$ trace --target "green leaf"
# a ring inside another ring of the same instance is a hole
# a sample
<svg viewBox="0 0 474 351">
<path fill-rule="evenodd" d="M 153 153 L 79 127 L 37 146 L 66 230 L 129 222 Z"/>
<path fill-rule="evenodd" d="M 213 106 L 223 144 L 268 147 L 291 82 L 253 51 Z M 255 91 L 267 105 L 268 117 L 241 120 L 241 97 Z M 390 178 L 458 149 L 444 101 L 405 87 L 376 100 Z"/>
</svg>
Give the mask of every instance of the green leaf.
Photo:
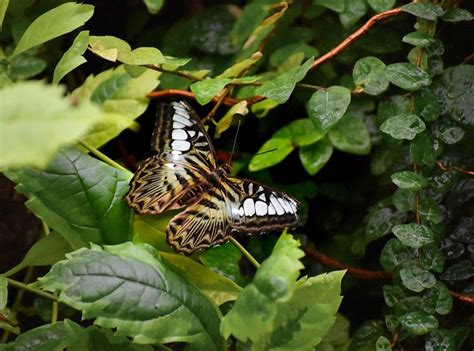
<svg viewBox="0 0 474 351">
<path fill-rule="evenodd" d="M 157 14 L 161 9 L 164 3 L 164 0 L 143 0 L 143 1 L 145 4 L 149 13 L 155 15 L 153 14 Z"/>
<path fill-rule="evenodd" d="M 341 151 L 358 155 L 366 155 L 370 153 L 371 145 L 370 136 L 367 127 L 362 119 L 350 114 L 346 114 L 329 132 L 328 136 L 335 148 L 341 150 Z"/>
<path fill-rule="evenodd" d="M 207 79 L 200 81 L 194 83 L 190 85 L 192 91 L 195 96 L 198 103 L 204 105 L 210 102 L 214 96 L 218 95 L 225 87 L 228 84 L 233 80 L 229 78 L 207 78 Z"/>
<path fill-rule="evenodd" d="M 311 66 L 315 57 L 311 57 L 306 61 L 301 66 L 293 68 L 281 74 L 275 78 L 264 82 L 262 86 L 258 87 L 256 90 L 256 94 L 264 96 L 277 102 L 281 104 L 285 103 L 290 97 L 297 83 L 303 79 L 311 67 Z"/>
<path fill-rule="evenodd" d="M 457 7 L 453 7 L 453 8 L 448 9 L 444 15 L 442 16 L 442 20 L 446 22 L 470 21 L 474 19 L 474 16 L 468 10 Z"/>
<path fill-rule="evenodd" d="M 439 17 L 443 15 L 445 11 L 443 9 L 440 5 L 431 3 L 414 3 L 414 2 L 401 6 L 402 10 L 411 14 L 417 17 L 429 20 L 435 20 Z"/>
<path fill-rule="evenodd" d="M 62 56 L 55 68 L 53 78 L 53 84 L 57 84 L 65 75 L 72 71 L 79 66 L 88 61 L 82 56 L 87 49 L 89 41 L 89 31 L 81 31 L 74 40 L 71 46 Z"/>
<path fill-rule="evenodd" d="M 472 82 L 474 79 L 474 65 L 462 65 L 448 68 L 438 77 L 437 77 L 433 84 L 433 91 L 437 96 L 442 108 L 442 114 L 447 115 L 456 121 L 470 127 L 474 126 L 474 86 Z"/>
<path fill-rule="evenodd" d="M 356 23 L 359 19 L 363 17 L 367 11 L 367 8 L 365 0 L 346 0 L 346 5 L 344 11 L 339 14 L 339 18 L 344 28 L 348 29 L 349 28 Z"/>
<path fill-rule="evenodd" d="M 140 47 L 132 50 L 129 44 L 122 39 L 112 36 L 90 36 L 89 40 L 90 50 L 97 55 L 112 62 L 119 61 L 126 64 L 133 65 L 159 65 L 167 62 L 164 56 L 158 48 L 150 47 Z"/>
<path fill-rule="evenodd" d="M 403 171 L 392 174 L 391 179 L 399 188 L 411 191 L 418 191 L 427 186 L 429 182 L 421 174 L 410 171 Z"/>
<path fill-rule="evenodd" d="M 393 205 L 400 211 L 412 211 L 415 209 L 416 203 L 416 197 L 414 192 L 412 191 L 401 189 L 400 188 L 393 194 L 392 199 Z"/>
<path fill-rule="evenodd" d="M 2 28 L 2 26 L 5 15 L 9 4 L 9 0 L 0 0 L 0 31 Z"/>
<path fill-rule="evenodd" d="M 428 335 L 425 340 L 425 351 L 455 351 L 459 349 L 459 345 L 457 345 L 454 331 L 443 329 L 439 329 L 435 330 Z"/>
<path fill-rule="evenodd" d="M 376 351 L 391 351 L 392 349 L 390 341 L 385 337 L 384 336 L 380 336 L 377 340 L 375 346 L 376 344 Z"/>
<path fill-rule="evenodd" d="M 426 129 L 426 126 L 422 119 L 420 119 L 416 114 L 403 113 L 398 115 L 391 117 L 384 121 L 380 127 L 380 130 L 396 139 L 400 139 L 413 140 L 416 136 L 418 134 L 422 132 Z"/>
<path fill-rule="evenodd" d="M 234 64 L 225 70 L 223 73 L 216 77 L 217 78 L 224 78 L 239 77 L 245 72 L 248 70 L 260 60 L 263 56 L 262 52 L 257 52 L 253 54 L 252 53 L 251 57 L 240 61 Z"/>
<path fill-rule="evenodd" d="M 8 281 L 6 277 L 2 275 L 0 275 L 0 310 L 4 309 L 6 307 L 8 299 Z"/>
<path fill-rule="evenodd" d="M 276 244 L 270 257 L 263 262 L 255 275 L 253 282 L 246 286 L 235 303 L 233 307 L 223 319 L 221 325 L 221 332 L 226 339 L 232 334 L 238 339 L 244 342 L 248 340 L 255 341 L 261 339 L 263 335 L 272 332 L 278 309 L 277 303 L 286 303 L 293 295 L 297 285 L 296 281 L 300 270 L 304 267 L 299 260 L 305 254 L 298 247 L 300 243 L 289 234 L 283 233 Z M 253 323 L 248 323 L 249 319 Z"/>
<path fill-rule="evenodd" d="M 298 119 L 284 126 L 274 133 L 272 137 L 277 139 L 286 138 L 290 139 L 292 143 L 296 146 L 304 146 L 312 144 L 320 140 L 324 137 L 324 134 L 320 132 L 315 128 L 313 123 L 307 117 L 302 119 Z"/>
<path fill-rule="evenodd" d="M 72 251 L 71 247 L 64 237 L 54 230 L 48 235 L 42 238 L 38 241 L 30 248 L 21 262 L 11 269 L 3 274 L 5 276 L 10 276 L 24 268 L 30 266 L 46 266 L 51 265 L 65 258 L 65 254 Z"/>
<path fill-rule="evenodd" d="M 34 20 L 31 24 L 25 31 L 19 41 L 11 57 L 15 56 L 29 49 L 39 45 L 62 35 L 70 32 L 80 27 L 92 17 L 94 10 L 94 5 L 77 4 L 72 2 L 68 2 L 58 6 L 44 13 Z"/>
<path fill-rule="evenodd" d="M 95 245 L 88 249 L 83 248 L 68 255 L 68 260 L 55 264 L 49 272 L 35 284 L 36 287 L 59 294 L 59 300 L 72 307 L 81 310 L 85 319 L 95 318 L 95 324 L 107 328 L 117 328 L 117 334 L 132 337 L 135 343 L 155 343 L 184 342 L 192 344 L 196 350 L 224 350 L 224 342 L 219 333 L 220 314 L 218 309 L 196 288 L 167 266 L 151 246 L 145 244 L 137 245 L 128 242 L 123 244 L 101 248 Z M 121 305 L 118 309 L 109 306 Z"/>
<path fill-rule="evenodd" d="M 135 119 L 145 111 L 150 100 L 145 96 L 158 85 L 160 73 L 149 69 L 147 69 L 139 75 L 134 77 L 127 73 L 124 66 L 119 67 L 101 72 L 96 76 L 92 75 L 88 77 L 82 86 L 73 91 L 72 98 L 75 101 L 90 101 L 93 99 L 101 102 L 99 123 L 96 123 L 93 127 L 82 140 L 97 148 L 101 146 L 116 136 L 123 130 L 132 126 Z"/>
<path fill-rule="evenodd" d="M 243 116 L 248 115 L 249 111 L 247 107 L 247 102 L 248 101 L 244 100 L 232 106 L 220 120 L 217 124 L 215 133 L 215 137 L 218 137 L 231 126 L 234 116 Z"/>
<path fill-rule="evenodd" d="M 319 90 L 312 95 L 306 106 L 307 112 L 310 118 L 318 130 L 325 131 L 329 129 L 337 123 L 344 115 L 351 101 L 351 94 L 348 88 L 337 86 L 332 86 L 327 89 Z"/>
<path fill-rule="evenodd" d="M 425 290 L 423 298 L 423 310 L 428 313 L 437 313 L 441 315 L 446 315 L 452 310 L 453 304 L 452 298 L 448 289 L 442 282 L 438 281 L 431 289 Z"/>
<path fill-rule="evenodd" d="M 146 243 L 151 245 L 161 252 L 174 252 L 170 246 L 166 243 L 166 228 L 171 219 L 176 215 L 176 211 L 168 211 L 159 215 L 144 215 L 134 214 L 133 217 L 133 224 L 132 224 L 134 236 L 133 241 L 140 243 Z"/>
<path fill-rule="evenodd" d="M 417 137 L 411 142 L 410 147 L 410 151 L 411 157 L 413 161 L 419 164 L 424 164 L 432 168 L 436 163 L 437 158 L 437 154 L 434 149 L 433 143 L 427 133 L 422 133 L 417 135 Z"/>
<path fill-rule="evenodd" d="M 318 56 L 319 53 L 317 49 L 303 42 L 294 43 L 282 46 L 276 49 L 272 54 L 269 61 L 270 65 L 274 67 L 279 67 L 283 65 L 287 59 L 298 53 L 303 53 L 304 58 L 314 57 Z"/>
<path fill-rule="evenodd" d="M 350 323 L 348 319 L 338 313 L 336 316 L 336 320 L 334 324 L 318 346 L 316 347 L 315 351 L 333 350 L 334 348 L 347 346 L 350 342 Z"/>
<path fill-rule="evenodd" d="M 392 285 L 385 285 L 384 284 L 383 289 L 384 300 L 388 307 L 393 307 L 401 300 L 407 297 L 404 291 L 400 286 Z"/>
<path fill-rule="evenodd" d="M 205 265 L 214 271 L 231 279 L 241 286 L 245 285 L 246 279 L 241 275 L 239 263 L 242 256 L 242 254 L 238 248 L 233 244 L 231 242 L 215 247 L 200 253 L 199 260 Z"/>
<path fill-rule="evenodd" d="M 302 164 L 309 175 L 314 175 L 319 172 L 329 160 L 331 158 L 333 151 L 333 146 L 331 142 L 328 137 L 324 137 L 324 138 L 317 142 L 306 146 L 301 147 L 299 150 L 299 156 Z"/>
<path fill-rule="evenodd" d="M 395 225 L 403 223 L 406 219 L 406 213 L 397 211 L 390 207 L 384 207 L 374 212 L 368 217 L 365 235 L 365 239 L 368 243 L 372 241 L 376 240 L 390 233 Z"/>
<path fill-rule="evenodd" d="M 0 345 L 0 350 L 4 351 L 25 350 L 38 351 L 65 350 L 113 350 L 136 351 L 152 351 L 151 346 L 132 344 L 126 337 L 113 335 L 111 331 L 104 329 L 100 329 L 95 326 L 91 326 L 84 328 L 72 321 L 66 319 L 53 324 L 49 324 L 41 326 L 23 333 L 13 342 L 6 344 Z"/>
<path fill-rule="evenodd" d="M 441 107 L 439 102 L 436 96 L 432 91 L 428 89 L 422 88 L 414 97 L 413 101 L 414 109 L 415 114 L 421 117 L 427 121 L 434 121 L 438 118 L 441 113 Z"/>
<path fill-rule="evenodd" d="M 401 242 L 405 245 L 416 249 L 424 246 L 433 242 L 434 240 L 434 235 L 433 231 L 426 226 L 421 224 L 408 224 L 398 225 L 393 228 L 393 232 Z"/>
<path fill-rule="evenodd" d="M 380 258 L 380 262 L 382 266 L 385 270 L 393 272 L 400 265 L 408 261 L 416 256 L 416 252 L 411 248 L 404 245 L 400 240 L 396 239 L 390 239 L 384 247 L 381 254 Z"/>
<path fill-rule="evenodd" d="M 265 117 L 268 113 L 279 105 L 278 103 L 270 99 L 264 99 L 252 105 L 251 106 L 251 110 L 254 115 L 259 118 L 261 118 Z"/>
<path fill-rule="evenodd" d="M 86 102 L 76 106 L 72 105 L 69 100 L 63 97 L 64 89 L 60 87 L 47 85 L 39 81 L 19 82 L 0 90 L 0 129 L 9 133 L 2 133 L 0 140 L 0 167 L 8 166 L 15 167 L 30 165 L 44 168 L 61 146 L 73 143 L 90 128 L 98 119 L 98 108 Z M 28 103 L 25 103 L 25 97 L 28 97 Z"/>
<path fill-rule="evenodd" d="M 379 59 L 375 57 L 370 56 L 358 60 L 354 65 L 353 74 L 354 84 L 358 87 L 362 87 L 365 93 L 372 95 L 378 95 L 382 93 L 387 89 L 389 85 L 389 81 L 385 74 L 385 69 L 386 65 Z"/>
<path fill-rule="evenodd" d="M 131 174 L 112 167 L 75 149 L 66 149 L 59 152 L 54 160 L 42 171 L 30 168 L 19 170 L 8 170 L 4 173 L 17 184 L 16 190 L 28 197 L 27 206 L 35 215 L 43 220 L 51 227 L 61 233 L 74 249 L 85 245 L 89 242 L 111 244 L 120 243 L 130 239 L 130 210 L 126 206 L 122 199 L 128 189 L 128 184 Z"/>
<path fill-rule="evenodd" d="M 419 208 L 419 212 L 422 220 L 431 222 L 435 224 L 440 224 L 443 220 L 443 216 L 442 214 L 439 206 L 433 199 L 429 198 L 422 198 L 420 202 Z"/>
<path fill-rule="evenodd" d="M 23 80 L 34 77 L 40 73 L 45 69 L 47 65 L 46 61 L 40 58 L 30 55 L 25 52 L 10 59 L 10 68 L 11 70 L 9 76 L 13 80 Z"/>
<path fill-rule="evenodd" d="M 368 3 L 373 10 L 377 12 L 382 12 L 386 11 L 390 9 L 395 5 L 396 1 L 397 0 L 368 0 Z"/>
<path fill-rule="evenodd" d="M 426 270 L 421 268 L 413 261 L 403 264 L 403 268 L 399 272 L 401 280 L 404 286 L 408 289 L 415 292 L 420 292 L 425 289 L 433 287 L 436 283 L 436 279 L 434 275 L 430 272 Z"/>
<path fill-rule="evenodd" d="M 400 317 L 400 322 L 403 327 L 410 333 L 416 335 L 423 335 L 428 333 L 438 328 L 438 323 L 437 319 L 433 316 L 422 312 L 410 312 Z"/>
<path fill-rule="evenodd" d="M 325 7 L 336 12 L 340 13 L 344 11 L 346 7 L 346 1 L 344 0 L 314 0 L 314 4 Z"/>
<path fill-rule="evenodd" d="M 249 3 L 245 6 L 241 12 L 230 33 L 231 43 L 235 44 L 239 44 L 245 41 L 266 17 L 270 9 L 262 3 L 257 2 L 255 3 Z"/>
<path fill-rule="evenodd" d="M 258 152 L 251 160 L 249 167 L 249 171 L 256 171 L 264 169 L 273 166 L 277 164 L 286 158 L 294 149 L 294 147 L 290 139 L 286 138 L 271 138 L 260 148 Z"/>
<path fill-rule="evenodd" d="M 404 42 L 412 45 L 418 47 L 427 47 L 434 43 L 435 39 L 431 36 L 428 34 L 420 32 L 413 32 L 404 36 L 402 40 Z"/>
<path fill-rule="evenodd" d="M 420 250 L 420 263 L 422 267 L 427 270 L 432 270 L 436 272 L 440 273 L 444 270 L 445 257 L 441 251 L 436 245 L 432 244 L 428 244 Z"/>
<path fill-rule="evenodd" d="M 428 86 L 431 82 L 430 76 L 423 70 L 415 65 L 411 63 L 396 63 L 390 65 L 386 67 L 385 73 L 391 83 L 403 89 L 410 91 L 414 91 L 419 89 L 424 86 Z"/>
<path fill-rule="evenodd" d="M 221 305 L 226 302 L 236 300 L 242 290 L 243 289 L 231 280 L 211 270 L 205 266 L 183 255 L 161 252 L 160 254 L 167 264 L 175 269 L 189 282 L 193 284 L 198 288 L 212 301 L 217 305 Z"/>
</svg>

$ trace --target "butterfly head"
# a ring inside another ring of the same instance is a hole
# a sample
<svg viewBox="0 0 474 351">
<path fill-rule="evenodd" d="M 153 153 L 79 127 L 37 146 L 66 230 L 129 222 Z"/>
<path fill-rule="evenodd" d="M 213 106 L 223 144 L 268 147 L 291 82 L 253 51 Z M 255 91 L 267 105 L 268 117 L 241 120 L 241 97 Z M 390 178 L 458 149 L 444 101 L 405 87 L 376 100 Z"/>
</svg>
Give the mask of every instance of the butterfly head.
<svg viewBox="0 0 474 351">
<path fill-rule="evenodd" d="M 232 169 L 232 164 L 231 162 L 227 162 L 222 164 L 219 170 L 226 176 L 226 175 L 230 174 L 230 173 Z"/>
</svg>

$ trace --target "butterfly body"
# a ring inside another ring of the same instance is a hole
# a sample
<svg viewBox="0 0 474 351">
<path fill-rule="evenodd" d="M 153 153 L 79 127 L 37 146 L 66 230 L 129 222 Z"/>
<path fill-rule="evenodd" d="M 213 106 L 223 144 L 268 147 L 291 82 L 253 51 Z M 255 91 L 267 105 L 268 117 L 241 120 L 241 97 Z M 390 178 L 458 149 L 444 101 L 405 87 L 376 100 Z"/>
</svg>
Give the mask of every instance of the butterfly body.
<svg viewBox="0 0 474 351">
<path fill-rule="evenodd" d="M 186 208 L 171 220 L 167 229 L 167 241 L 177 251 L 188 254 L 226 242 L 235 233 L 257 234 L 296 226 L 298 222 L 297 209 L 297 201 L 288 195 L 252 181 L 229 176 L 230 170 L 229 164 L 218 167 L 214 150 L 209 137 L 192 108 L 186 102 L 176 102 L 169 104 L 162 104 L 157 117 L 151 146 L 158 154 L 146 160 L 137 171 L 130 184 L 130 189 L 124 199 L 137 213 L 150 214 L 158 214 L 168 210 Z"/>
</svg>

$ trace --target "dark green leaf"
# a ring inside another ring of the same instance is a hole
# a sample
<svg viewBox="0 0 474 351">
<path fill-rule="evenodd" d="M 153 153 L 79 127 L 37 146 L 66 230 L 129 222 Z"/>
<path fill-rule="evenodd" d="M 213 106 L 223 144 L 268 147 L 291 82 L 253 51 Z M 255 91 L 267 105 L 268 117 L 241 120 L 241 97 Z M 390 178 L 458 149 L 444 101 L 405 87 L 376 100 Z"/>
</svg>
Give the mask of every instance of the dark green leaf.
<svg viewBox="0 0 474 351">
<path fill-rule="evenodd" d="M 82 56 L 87 49 L 89 42 L 89 31 L 81 31 L 74 40 L 71 46 L 62 56 L 60 60 L 57 64 L 54 71 L 53 80 L 53 84 L 57 84 L 67 74 L 72 71 L 79 66 L 88 61 Z"/>
<path fill-rule="evenodd" d="M 385 324 L 387 328 L 390 332 L 394 333 L 399 326 L 399 320 L 397 316 L 392 314 L 386 314 L 385 317 Z"/>
<path fill-rule="evenodd" d="M 365 0 L 348 0 L 345 7 L 344 11 L 339 14 L 339 18 L 344 28 L 348 28 L 355 24 L 358 20 L 364 16 L 367 11 L 367 8 Z"/>
<path fill-rule="evenodd" d="M 415 65 L 411 63 L 396 63 L 390 65 L 385 68 L 385 73 L 391 83 L 403 89 L 410 91 L 414 91 L 420 89 L 421 87 L 429 85 L 431 82 L 430 76 L 423 70 Z"/>
<path fill-rule="evenodd" d="M 329 132 L 328 136 L 335 148 L 345 152 L 360 155 L 366 155 L 370 153 L 371 145 L 370 136 L 367 127 L 362 119 L 350 114 L 346 114 Z"/>
<path fill-rule="evenodd" d="M 436 283 L 436 279 L 434 275 L 428 271 L 417 266 L 417 265 L 414 261 L 410 261 L 412 262 L 405 263 L 399 273 L 402 282 L 405 287 L 410 290 L 416 292 L 420 292 L 425 289 L 433 287 Z"/>
<path fill-rule="evenodd" d="M 9 131 L 1 135 L 0 142 L 0 166 L 20 167 L 30 165 L 44 168 L 60 147 L 72 143 L 84 134 L 99 120 L 99 113 L 97 108 L 89 103 L 85 102 L 77 106 L 71 105 L 69 100 L 63 97 L 64 87 L 50 86 L 38 81 L 31 81 L 18 83 L 0 90 L 0 129 Z M 28 103 L 25 103 L 25 97 L 28 97 Z"/>
<path fill-rule="evenodd" d="M 421 117 L 426 121 L 433 121 L 437 119 L 441 113 L 441 107 L 439 102 L 436 96 L 432 91 L 428 89 L 422 88 L 414 97 L 413 102 L 415 115 L 416 114 Z"/>
<path fill-rule="evenodd" d="M 324 138 L 324 133 L 317 130 L 311 120 L 307 118 L 298 119 L 279 129 L 272 137 L 278 139 L 286 138 L 290 139 L 295 146 L 304 146 L 312 144 Z"/>
<path fill-rule="evenodd" d="M 33 213 L 66 238 L 71 247 L 75 249 L 85 245 L 89 242 L 111 244 L 123 242 L 130 238 L 130 211 L 125 205 L 122 199 L 128 189 L 128 184 L 131 174 L 112 167 L 75 149 L 67 149 L 59 152 L 54 160 L 42 171 L 29 168 L 15 171 L 9 170 L 4 173 L 18 185 L 16 189 L 28 197 L 27 206 Z"/>
<path fill-rule="evenodd" d="M 234 25 L 230 34 L 231 42 L 234 44 L 238 44 L 244 42 L 267 16 L 268 11 L 266 7 L 263 3 L 256 2 L 247 4 L 243 9 Z"/>
<path fill-rule="evenodd" d="M 390 239 L 387 243 L 383 249 L 380 258 L 380 262 L 383 267 L 388 271 L 393 271 L 400 265 L 408 261 L 416 256 L 415 250 L 402 244 L 400 240 L 396 239 Z"/>
<path fill-rule="evenodd" d="M 27 50 L 55 38 L 72 31 L 80 27 L 93 16 L 94 6 L 83 4 L 77 4 L 72 2 L 68 2 L 60 5 L 44 13 L 33 21 L 23 34 L 12 54 L 12 57 L 18 55 Z"/>
<path fill-rule="evenodd" d="M 285 138 L 271 138 L 259 149 L 257 154 L 253 157 L 249 165 L 249 171 L 256 171 L 267 168 L 279 163 L 287 157 L 294 149 L 291 139 Z"/>
<path fill-rule="evenodd" d="M 382 93 L 387 89 L 389 85 L 389 81 L 385 74 L 385 64 L 379 59 L 375 57 L 370 56 L 358 60 L 354 66 L 353 73 L 354 84 L 358 87 L 362 87 L 364 90 L 364 92 L 370 95 L 378 95 Z"/>
<path fill-rule="evenodd" d="M 9 4 L 9 0 L 1 0 L 0 3 L 0 31 L 2 28 L 2 26 L 5 15 Z"/>
<path fill-rule="evenodd" d="M 329 160 L 333 152 L 333 147 L 331 141 L 326 137 L 321 140 L 313 144 L 301 147 L 299 151 L 300 160 L 305 169 L 310 175 L 314 175 L 320 171 Z"/>
<path fill-rule="evenodd" d="M 274 67 L 278 67 L 284 64 L 287 59 L 293 55 L 299 53 L 303 53 L 303 57 L 307 58 L 312 57 L 316 57 L 318 54 L 318 50 L 311 46 L 302 42 L 298 43 L 294 43 L 283 46 L 274 51 L 270 57 L 270 65 Z"/>
<path fill-rule="evenodd" d="M 474 19 L 474 17 L 468 10 L 457 7 L 453 7 L 453 8 L 448 9 L 444 15 L 442 16 L 442 20 L 448 22 L 470 21 Z"/>
<path fill-rule="evenodd" d="M 68 255 L 68 260 L 59 262 L 35 285 L 47 291 L 59 293 L 59 300 L 83 312 L 83 318 L 95 318 L 95 324 L 107 328 L 117 328 L 119 334 L 133 337 L 136 343 L 155 343 L 184 342 L 192 344 L 197 350 L 224 350 L 223 340 L 219 334 L 219 326 L 220 314 L 217 308 L 196 288 L 167 266 L 150 245 L 136 245 L 129 243 L 101 248 L 95 245 L 90 249 L 83 248 Z M 109 309 L 119 304 L 119 309 Z"/>
<path fill-rule="evenodd" d="M 385 207 L 371 214 L 368 219 L 365 236 L 367 243 L 382 237 L 390 233 L 395 225 L 403 223 L 406 219 L 406 214 L 403 212 L 395 211 L 389 207 Z"/>
<path fill-rule="evenodd" d="M 437 329 L 430 333 L 425 340 L 425 351 L 455 351 L 459 349 L 456 344 L 455 333 L 449 330 L 443 329 Z"/>
<path fill-rule="evenodd" d="M 320 6 L 325 7 L 336 12 L 340 13 L 344 11 L 346 6 L 346 1 L 344 0 L 314 0 L 315 4 Z"/>
<path fill-rule="evenodd" d="M 377 339 L 376 344 L 376 351 L 391 351 L 392 349 L 390 341 L 385 337 L 383 336 L 381 336 Z"/>
<path fill-rule="evenodd" d="M 422 198 L 420 202 L 419 209 L 419 213 L 421 217 L 422 220 L 431 222 L 435 224 L 440 224 L 443 220 L 443 216 L 442 214 L 439 206 L 433 199 L 429 198 Z"/>
<path fill-rule="evenodd" d="M 452 265 L 445 270 L 441 276 L 441 280 L 452 281 L 461 281 L 469 279 L 474 277 L 474 266 L 470 260 L 462 260 Z"/>
<path fill-rule="evenodd" d="M 149 13 L 152 14 L 157 14 L 161 9 L 164 3 L 164 0 L 143 0 L 143 1 L 145 4 Z"/>
<path fill-rule="evenodd" d="M 387 306 L 392 307 L 396 305 L 399 301 L 407 297 L 405 293 L 401 287 L 400 286 L 390 285 L 384 285 L 383 288 L 384 299 Z"/>
<path fill-rule="evenodd" d="M 401 189 L 399 188 L 393 195 L 392 199 L 393 201 L 393 205 L 400 211 L 413 211 L 415 208 L 416 199 L 415 198 L 415 192 L 407 190 Z"/>
<path fill-rule="evenodd" d="M 443 254 L 437 246 L 433 244 L 428 244 L 420 250 L 420 263 L 423 268 L 428 270 L 432 270 L 439 273 L 443 271 L 444 268 L 445 258 Z"/>
<path fill-rule="evenodd" d="M 423 309 L 423 301 L 422 297 L 418 296 L 409 296 L 407 297 L 399 300 L 394 307 L 393 311 L 398 318 L 403 315 L 414 311 L 422 311 Z"/>
<path fill-rule="evenodd" d="M 411 223 L 412 224 L 408 224 L 398 225 L 393 228 L 393 232 L 402 243 L 407 246 L 414 248 L 419 248 L 433 242 L 435 238 L 435 235 L 431 229 L 424 225 Z"/>
<path fill-rule="evenodd" d="M 307 111 L 310 118 L 318 130 L 325 131 L 329 129 L 337 123 L 344 115 L 351 101 L 351 94 L 348 88 L 337 86 L 332 86 L 327 89 L 319 90 L 312 95 L 306 106 Z"/>
<path fill-rule="evenodd" d="M 402 6 L 402 10 L 411 14 L 418 17 L 429 20 L 435 20 L 439 17 L 443 15 L 445 11 L 443 9 L 440 5 L 431 3 L 425 3 L 413 2 Z"/>
<path fill-rule="evenodd" d="M 413 114 L 404 113 L 389 118 L 380 126 L 380 130 L 396 139 L 400 139 L 413 140 L 417 135 L 425 130 L 426 126 L 422 119 L 420 119 L 417 115 Z"/>
<path fill-rule="evenodd" d="M 353 351 L 366 350 L 375 351 L 374 348 L 376 340 L 385 332 L 385 328 L 382 322 L 374 321 L 366 321 L 362 326 L 357 329 L 353 335 L 351 345 L 350 343 L 349 351 Z"/>
<path fill-rule="evenodd" d="M 409 113 L 410 107 L 410 100 L 407 96 L 395 95 L 386 100 L 381 101 L 378 107 L 377 115 L 377 119 L 380 124 L 389 118 L 395 116 L 402 114 Z"/>
<path fill-rule="evenodd" d="M 438 156 L 434 148 L 432 141 L 427 133 L 421 133 L 410 143 L 410 152 L 412 160 L 418 164 L 423 164 L 427 166 L 432 167 L 436 164 L 437 156 Z"/>
<path fill-rule="evenodd" d="M 446 315 L 451 311 L 453 303 L 450 293 L 447 287 L 441 282 L 437 281 L 435 285 L 432 288 L 425 290 L 423 298 L 423 307 L 424 311 L 431 314 L 436 312 L 441 315 Z"/>
<path fill-rule="evenodd" d="M 403 42 L 419 47 L 426 47 L 434 43 L 435 39 L 431 36 L 425 33 L 421 32 L 413 32 L 404 36 L 402 40 Z"/>
<path fill-rule="evenodd" d="M 403 171 L 392 174 L 391 178 L 393 182 L 400 188 L 405 190 L 414 191 L 418 191 L 422 189 L 428 185 L 428 181 L 421 174 L 410 171 Z"/>
<path fill-rule="evenodd" d="M 400 317 L 400 322 L 403 327 L 410 333 L 416 335 L 423 335 L 428 333 L 438 328 L 438 323 L 437 319 L 433 316 L 422 312 L 412 312 L 404 315 Z"/>
<path fill-rule="evenodd" d="M 452 120 L 443 118 L 438 121 L 432 126 L 432 130 L 434 137 L 439 138 L 442 142 L 446 144 L 451 145 L 455 144 L 459 142 L 463 139 L 465 135 L 465 131 L 460 124 Z"/>
<path fill-rule="evenodd" d="M 10 75 L 11 80 L 22 80 L 34 77 L 40 73 L 45 69 L 47 65 L 46 61 L 40 58 L 30 55 L 26 53 L 23 53 L 14 57 L 10 61 L 11 68 Z"/>
<path fill-rule="evenodd" d="M 205 251 L 199 255 L 199 258 L 202 263 L 214 271 L 227 277 L 233 280 L 242 286 L 245 285 L 246 279 L 241 274 L 239 264 L 242 254 L 232 243 L 227 243 L 225 244 Z"/>
<path fill-rule="evenodd" d="M 381 12 L 386 11 L 392 8 L 395 4 L 396 0 L 368 0 L 368 4 L 372 7 L 373 10 L 377 12 Z"/>
</svg>

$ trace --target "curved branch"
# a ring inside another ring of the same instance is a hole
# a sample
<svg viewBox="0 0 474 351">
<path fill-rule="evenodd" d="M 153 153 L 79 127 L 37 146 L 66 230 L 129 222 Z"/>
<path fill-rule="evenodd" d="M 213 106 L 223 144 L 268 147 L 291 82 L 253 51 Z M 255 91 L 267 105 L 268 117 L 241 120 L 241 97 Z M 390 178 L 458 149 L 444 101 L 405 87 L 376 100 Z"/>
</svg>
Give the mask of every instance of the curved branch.
<svg viewBox="0 0 474 351">
<path fill-rule="evenodd" d="M 356 31 L 350 35 L 334 48 L 322 56 L 316 59 L 313 63 L 310 69 L 312 70 L 314 69 L 323 63 L 331 59 L 335 56 L 339 54 L 355 41 L 365 34 L 377 23 L 385 19 L 402 13 L 402 8 L 396 8 L 391 10 L 385 11 L 373 16 L 361 27 Z"/>
<path fill-rule="evenodd" d="M 452 297 L 457 299 L 463 302 L 474 305 L 474 296 L 472 295 L 464 295 L 453 291 L 449 291 L 449 292 Z"/>
</svg>

